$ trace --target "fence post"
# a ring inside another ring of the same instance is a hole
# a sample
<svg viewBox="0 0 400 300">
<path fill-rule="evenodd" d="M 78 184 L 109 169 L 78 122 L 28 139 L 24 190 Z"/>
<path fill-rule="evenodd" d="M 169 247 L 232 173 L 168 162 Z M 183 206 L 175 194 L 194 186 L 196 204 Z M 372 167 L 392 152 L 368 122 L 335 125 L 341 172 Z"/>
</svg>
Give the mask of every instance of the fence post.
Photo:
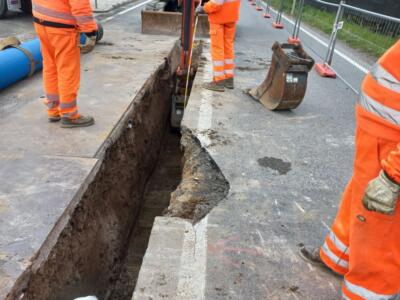
<svg viewBox="0 0 400 300">
<path fill-rule="evenodd" d="M 98 0 L 95 0 L 95 9 L 98 9 Z"/>
<path fill-rule="evenodd" d="M 292 1 L 292 6 L 290 14 L 293 15 L 294 15 L 295 7 L 296 9 L 297 0 L 292 0 L 293 2 Z"/>
<path fill-rule="evenodd" d="M 271 18 L 270 9 L 269 0 L 267 0 L 265 1 L 266 5 L 266 6 L 264 14 L 263 13 L 264 18 Z"/>
<path fill-rule="evenodd" d="M 301 23 L 304 6 L 304 0 L 300 0 L 298 7 L 295 24 L 294 25 L 292 36 L 288 38 L 288 42 L 291 44 L 300 44 L 299 34 L 300 30 Z"/>
<path fill-rule="evenodd" d="M 282 17 L 283 9 L 284 5 L 284 0 L 281 0 L 280 5 L 280 6 L 279 10 L 277 14 L 276 21 L 272 23 L 272 26 L 277 29 L 283 29 L 284 27 L 281 21 Z"/>
<path fill-rule="evenodd" d="M 343 24 L 342 20 L 344 9 L 343 4 L 345 4 L 345 0 L 341 0 L 339 5 L 330 39 L 326 56 L 324 62 L 316 64 L 315 67 L 318 74 L 323 77 L 327 77 L 336 78 L 336 74 L 331 68 L 332 61 L 335 49 L 338 31 L 343 28 Z"/>
<path fill-rule="evenodd" d="M 256 10 L 258 11 L 262 11 L 263 9 L 261 6 L 261 2 L 260 4 L 261 0 L 256 0 Z"/>
</svg>

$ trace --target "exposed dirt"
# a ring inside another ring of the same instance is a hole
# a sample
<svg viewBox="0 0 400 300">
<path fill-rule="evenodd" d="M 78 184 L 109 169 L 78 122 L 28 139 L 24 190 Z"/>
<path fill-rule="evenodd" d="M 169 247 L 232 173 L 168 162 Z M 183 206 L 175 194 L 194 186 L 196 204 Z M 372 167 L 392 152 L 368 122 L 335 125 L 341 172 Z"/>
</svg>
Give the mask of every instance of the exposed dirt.
<svg viewBox="0 0 400 300">
<path fill-rule="evenodd" d="M 175 47 L 168 58 L 147 82 L 145 86 L 135 98 L 132 104 L 97 156 L 99 160 L 98 167 L 91 175 L 92 179 L 83 190 L 70 205 L 61 219 L 63 229 L 60 235 L 48 239 L 35 260 L 31 269 L 26 272 L 7 299 L 52 300 L 69 300 L 79 296 L 92 294 L 102 299 L 109 299 L 110 293 L 109 287 L 117 280 L 121 270 L 122 262 L 132 228 L 137 220 L 147 181 L 157 162 L 167 122 L 173 85 L 171 75 L 176 69 L 178 61 L 177 49 Z"/>
<path fill-rule="evenodd" d="M 195 223 L 202 219 L 206 215 L 222 200 L 226 197 L 229 191 L 229 184 L 217 166 L 204 149 L 200 145 L 197 139 L 196 140 L 189 130 L 183 128 L 181 144 L 184 148 L 184 160 L 182 176 L 182 181 L 178 187 L 171 196 L 171 202 L 166 213 L 167 216 L 178 217 L 191 220 Z"/>
<path fill-rule="evenodd" d="M 141 210 L 139 218 L 131 235 L 125 259 L 123 263 L 123 267 L 118 280 L 110 295 L 109 299 L 116 300 L 130 300 L 132 296 L 138 277 L 143 258 L 147 248 L 154 220 L 156 216 L 161 216 L 170 203 L 171 194 L 176 188 L 180 182 L 182 173 L 182 158 L 183 154 L 180 148 L 180 135 L 170 133 L 168 128 L 163 141 L 163 146 L 158 163 L 147 185 L 143 200 L 143 206 Z"/>
</svg>

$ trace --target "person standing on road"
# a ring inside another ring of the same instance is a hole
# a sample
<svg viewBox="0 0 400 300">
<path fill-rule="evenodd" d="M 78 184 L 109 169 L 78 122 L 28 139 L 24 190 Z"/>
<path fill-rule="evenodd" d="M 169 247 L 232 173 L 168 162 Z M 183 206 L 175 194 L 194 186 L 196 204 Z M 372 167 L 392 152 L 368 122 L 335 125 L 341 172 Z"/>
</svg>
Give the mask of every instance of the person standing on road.
<svg viewBox="0 0 400 300">
<path fill-rule="evenodd" d="M 77 107 L 77 98 L 80 81 L 80 52 L 79 48 L 80 40 L 80 33 L 84 33 L 86 36 L 85 44 L 80 46 L 83 54 L 89 52 L 94 48 L 98 29 L 89 0 L 33 0 L 33 13 L 36 32 L 40 40 L 43 59 L 43 73 L 44 87 L 46 95 L 46 104 L 48 108 L 48 116 L 50 122 L 56 122 L 61 120 L 61 127 L 65 128 L 90 126 L 94 124 L 94 117 L 79 115 Z"/>
<path fill-rule="evenodd" d="M 400 189 L 400 40 L 382 56 L 363 81 L 360 95 L 356 108 L 356 132 L 354 173 L 344 193 L 339 210 L 330 232 L 326 238 L 324 245 L 319 249 L 310 250 L 304 247 L 300 249 L 300 254 L 311 262 L 322 263 L 336 273 L 344 276 L 342 291 L 343 299 L 364 299 L 368 300 L 379 299 L 400 299 L 400 205 L 399 201 Z"/>
<path fill-rule="evenodd" d="M 210 25 L 211 51 L 213 63 L 213 81 L 203 85 L 204 88 L 215 91 L 224 92 L 225 88 L 234 89 L 234 45 L 236 26 L 237 21 L 239 20 L 240 0 L 211 0 L 204 5 L 204 7 L 198 6 L 196 9 L 196 13 L 207 13 Z"/>
</svg>

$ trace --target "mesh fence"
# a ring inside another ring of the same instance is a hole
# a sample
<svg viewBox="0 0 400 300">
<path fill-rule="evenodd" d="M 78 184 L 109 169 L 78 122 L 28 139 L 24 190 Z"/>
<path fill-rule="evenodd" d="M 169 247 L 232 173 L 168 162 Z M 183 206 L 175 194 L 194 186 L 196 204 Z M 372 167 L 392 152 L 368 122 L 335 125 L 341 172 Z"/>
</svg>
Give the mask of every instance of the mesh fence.
<svg viewBox="0 0 400 300">
<path fill-rule="evenodd" d="M 317 0 L 306 0 L 302 12 L 302 21 L 318 29 L 327 34 L 331 34 L 336 18 L 339 7 L 340 5 L 342 10 L 339 20 L 339 29 L 337 34 L 337 38 L 353 48 L 361 50 L 366 53 L 376 57 L 380 56 L 392 45 L 400 38 L 400 19 L 376 13 L 345 4 L 341 5 L 335 3 Z M 295 16 L 299 8 L 299 4 L 302 0 L 263 0 L 277 10 L 282 6 L 284 13 Z"/>
</svg>

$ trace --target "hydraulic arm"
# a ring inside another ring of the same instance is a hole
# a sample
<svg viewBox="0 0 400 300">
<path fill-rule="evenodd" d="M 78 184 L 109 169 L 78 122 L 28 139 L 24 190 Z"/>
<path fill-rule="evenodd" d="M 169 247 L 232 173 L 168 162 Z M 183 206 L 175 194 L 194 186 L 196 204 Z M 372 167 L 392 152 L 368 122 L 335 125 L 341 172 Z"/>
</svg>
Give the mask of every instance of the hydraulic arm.
<svg viewBox="0 0 400 300">
<path fill-rule="evenodd" d="M 180 56 L 180 64 L 176 73 L 176 81 L 175 92 L 172 98 L 171 121 L 171 125 L 173 129 L 178 129 L 182 120 L 184 111 L 189 93 L 190 86 L 189 83 L 194 75 L 194 71 L 191 67 L 192 61 L 193 44 L 195 28 L 195 0 L 183 0 L 183 7 L 182 20 L 181 33 Z"/>
</svg>

